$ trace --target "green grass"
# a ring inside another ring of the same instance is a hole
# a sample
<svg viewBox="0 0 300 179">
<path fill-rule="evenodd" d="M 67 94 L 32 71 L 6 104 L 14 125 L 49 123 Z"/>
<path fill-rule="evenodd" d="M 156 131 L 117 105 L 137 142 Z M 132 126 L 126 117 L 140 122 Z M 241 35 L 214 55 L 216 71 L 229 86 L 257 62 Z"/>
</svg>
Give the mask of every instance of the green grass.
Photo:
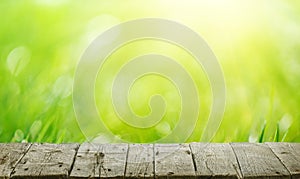
<svg viewBox="0 0 300 179">
<path fill-rule="evenodd" d="M 207 1 L 195 2 L 152 1 L 142 2 L 136 0 L 124 1 L 55 1 L 55 3 L 45 0 L 18 1 L 14 0 L 2 0 L 0 4 L 1 21 L 0 30 L 0 142 L 82 142 L 86 140 L 76 121 L 72 98 L 72 83 L 77 63 L 88 44 L 99 34 L 113 25 L 133 19 L 148 17 L 157 17 L 171 19 L 186 25 L 200 34 L 208 43 L 220 61 L 225 77 L 227 92 L 225 115 L 219 129 L 212 141 L 217 142 L 233 142 L 248 141 L 252 142 L 279 141 L 300 142 L 300 13 L 300 3 L 296 1 L 262 1 L 258 0 L 241 2 L 237 0 L 215 3 Z M 96 100 L 99 113 L 112 132 L 133 142 L 148 142 L 168 134 L 176 124 L 180 109 L 180 97 L 173 85 L 155 76 L 149 76 L 136 83 L 129 95 L 130 103 L 134 111 L 139 115 L 147 115 L 150 110 L 147 105 L 149 94 L 160 92 L 165 98 L 168 106 L 164 122 L 155 128 L 147 130 L 140 130 L 125 126 L 121 123 L 113 110 L 110 99 L 108 86 L 120 67 L 134 55 L 154 52 L 174 57 L 192 76 L 200 96 L 200 113 L 197 125 L 189 141 L 199 141 L 209 115 L 212 95 L 208 81 L 201 67 L 195 65 L 194 59 L 181 49 L 169 43 L 146 40 L 126 45 L 110 57 L 98 76 L 96 86 Z M 114 141 L 106 138 L 105 134 L 100 134 L 100 140 Z"/>
</svg>

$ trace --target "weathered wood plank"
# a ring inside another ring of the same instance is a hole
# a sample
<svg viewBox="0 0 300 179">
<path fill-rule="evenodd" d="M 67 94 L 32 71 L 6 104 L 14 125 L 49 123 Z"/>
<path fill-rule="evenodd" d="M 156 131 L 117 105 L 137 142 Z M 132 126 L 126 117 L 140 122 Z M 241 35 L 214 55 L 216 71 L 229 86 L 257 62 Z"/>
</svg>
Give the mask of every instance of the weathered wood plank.
<svg viewBox="0 0 300 179">
<path fill-rule="evenodd" d="M 67 178 L 71 169 L 74 159 L 77 150 L 79 146 L 78 144 L 65 144 L 61 145 L 57 144 L 33 144 L 31 147 L 22 159 L 17 165 L 11 178 Z"/>
<path fill-rule="evenodd" d="M 191 151 L 188 144 L 155 144 L 154 146 L 155 158 L 155 178 L 195 178 L 195 171 L 192 158 Z"/>
<path fill-rule="evenodd" d="M 231 145 L 234 151 L 240 166 L 242 174 L 244 178 L 289 178 L 290 176 L 289 172 L 287 170 L 271 150 L 266 144 L 246 143 L 232 143 Z"/>
<path fill-rule="evenodd" d="M 28 149 L 30 148 L 31 144 L 27 143 L 10 143 L 8 144 L 0 144 L 0 179 L 9 178 L 11 174 L 15 168 L 17 164 L 22 158 L 25 154 Z"/>
<path fill-rule="evenodd" d="M 125 171 L 126 165 L 127 154 L 128 148 L 128 144 L 103 144 L 105 145 L 101 145 L 100 152 L 100 178 L 124 178 Z"/>
<path fill-rule="evenodd" d="M 77 154 L 73 169 L 70 175 L 70 178 L 123 178 L 125 172 L 128 144 L 95 144 L 88 143 L 81 145 Z"/>
<path fill-rule="evenodd" d="M 191 143 L 190 145 L 194 160 L 196 168 L 196 174 L 198 177 L 205 178 L 241 178 L 241 174 L 238 163 L 236 159 L 235 155 L 230 145 L 228 144 L 205 143 Z"/>
<path fill-rule="evenodd" d="M 292 176 L 292 178 L 300 178 L 300 144 L 298 143 L 267 143 L 267 144 L 272 150 L 275 154 L 285 166 L 288 169 Z"/>
<path fill-rule="evenodd" d="M 77 144 L 13 144 L 0 144 L 0 178 L 68 178 L 70 173 L 70 178 L 151 178 L 217 178 L 251 178 L 300 178 L 300 144 L 292 143 L 276 143 L 256 144 L 250 143 L 216 144 L 212 143 L 206 144 L 202 143 L 182 144 L 154 144 L 136 144 L 119 144 L 82 144 L 79 149 Z"/>
<path fill-rule="evenodd" d="M 99 168 L 100 168 L 100 155 L 99 149 L 100 151 L 100 146 L 99 144 L 83 143 L 78 150 L 75 160 L 74 166 L 72 172 L 71 170 L 70 178 L 99 178 L 100 174 Z"/>
<path fill-rule="evenodd" d="M 153 144 L 131 144 L 129 145 L 128 154 L 126 168 L 126 175 L 125 173 L 126 178 L 153 178 L 154 176 L 154 163 L 153 148 Z"/>
</svg>

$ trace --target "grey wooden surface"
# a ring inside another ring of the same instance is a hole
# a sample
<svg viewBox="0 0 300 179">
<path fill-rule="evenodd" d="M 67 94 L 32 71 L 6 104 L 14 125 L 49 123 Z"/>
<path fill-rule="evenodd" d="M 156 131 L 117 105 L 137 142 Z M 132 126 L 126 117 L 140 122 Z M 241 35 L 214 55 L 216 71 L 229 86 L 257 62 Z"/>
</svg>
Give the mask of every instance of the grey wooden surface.
<svg viewBox="0 0 300 179">
<path fill-rule="evenodd" d="M 125 172 L 127 155 L 128 148 L 128 144 L 108 144 L 106 145 L 101 145 L 100 150 L 100 178 L 123 178 Z"/>
<path fill-rule="evenodd" d="M 154 166 L 155 170 L 155 174 L 156 178 L 195 178 L 195 171 L 192 156 L 191 151 L 188 144 L 167 144 L 169 145 L 162 144 L 158 144 L 154 146 L 155 163 Z"/>
<path fill-rule="evenodd" d="M 20 161 L 29 148 L 30 148 L 31 144 L 24 144 L 13 143 L 9 144 L 0 144 L 0 178 L 9 178 L 10 176 L 14 171 L 16 166 Z"/>
<path fill-rule="evenodd" d="M 300 166 L 299 168 L 300 160 L 300 146 L 299 144 L 285 143 L 267 143 L 267 144 L 288 170 L 289 172 L 292 176 L 292 178 L 300 178 Z"/>
<path fill-rule="evenodd" d="M 100 147 L 101 146 L 88 143 L 84 143 L 83 145 L 82 143 L 77 153 L 71 174 L 70 173 L 70 178 L 98 178 L 100 174 L 100 166 L 99 162 L 100 154 Z"/>
<path fill-rule="evenodd" d="M 153 144 L 130 144 L 129 146 L 127 159 L 126 166 L 126 171 L 125 176 L 128 178 L 139 178 L 137 177 L 144 178 L 153 178 L 154 174 L 154 165 Z"/>
<path fill-rule="evenodd" d="M 63 145 L 53 144 L 33 144 L 27 152 L 22 158 L 17 165 L 11 175 L 12 178 L 67 178 L 71 170 L 76 152 L 79 146 L 78 144 L 67 144 Z"/>
<path fill-rule="evenodd" d="M 263 144 L 251 143 L 202 143 L 180 144 L 93 144 L 89 143 L 79 144 L 48 144 L 9 143 L 5 144 L 0 144 L 0 179 L 5 178 L 285 178 L 300 179 L 300 143 L 267 143 Z"/>
<path fill-rule="evenodd" d="M 290 178 L 290 174 L 289 173 L 285 167 L 276 156 L 269 147 L 265 144 L 238 143 L 234 143 L 236 144 L 232 144 L 232 147 L 239 163 L 240 168 L 244 178 L 267 178 L 271 177 L 276 178 Z"/>
<path fill-rule="evenodd" d="M 205 178 L 211 178 L 212 175 L 216 178 L 241 178 L 241 173 L 239 169 L 239 166 L 234 153 L 230 145 L 231 144 L 221 144 L 201 143 L 192 143 L 190 144 L 191 150 L 193 155 L 196 168 L 196 173 L 198 177 Z"/>
</svg>

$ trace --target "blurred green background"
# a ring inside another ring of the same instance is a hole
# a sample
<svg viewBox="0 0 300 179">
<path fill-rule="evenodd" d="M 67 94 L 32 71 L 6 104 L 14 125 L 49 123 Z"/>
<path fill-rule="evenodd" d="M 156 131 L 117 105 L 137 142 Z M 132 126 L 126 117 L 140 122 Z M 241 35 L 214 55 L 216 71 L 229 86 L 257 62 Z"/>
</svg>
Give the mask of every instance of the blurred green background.
<svg viewBox="0 0 300 179">
<path fill-rule="evenodd" d="M 161 1 L 157 0 L 149 1 L 127 0 L 121 1 L 111 0 L 107 1 L 35 0 L 1 0 L 0 6 L 0 142 L 19 142 L 23 141 L 46 142 L 82 142 L 86 140 L 77 124 L 72 102 L 72 86 L 76 65 L 85 49 L 94 38 L 113 25 L 133 19 L 149 17 L 165 18 L 184 24 L 199 33 L 208 43 L 219 60 L 224 73 L 227 90 L 226 108 L 223 121 L 212 142 L 230 142 L 247 141 L 251 142 L 280 141 L 300 142 L 300 1 L 292 0 L 257 0 L 175 1 L 171 0 Z M 145 40 L 126 45 L 110 57 L 98 77 L 95 91 L 98 110 L 110 129 L 117 135 L 133 142 L 148 142 L 170 133 L 176 123 L 180 109 L 180 101 L 178 93 L 172 84 L 154 76 L 145 77 L 134 86 L 129 97 L 133 110 L 140 115 L 145 115 L 150 112 L 146 105 L 146 101 L 140 100 L 140 95 L 148 95 L 153 92 L 161 93 L 169 105 L 164 122 L 146 132 L 125 127 L 119 124 L 112 108 L 107 105 L 110 101 L 105 84 L 112 80 L 116 70 L 127 60 L 134 55 L 153 52 L 170 56 L 178 60 L 193 77 L 199 92 L 201 104 L 201 111 L 196 128 L 188 141 L 199 141 L 209 113 L 212 95 L 209 84 L 202 69 L 193 64 L 194 60 L 176 46 L 164 42 Z M 95 134 L 95 138 L 99 141 L 113 142 L 102 134 Z"/>
</svg>

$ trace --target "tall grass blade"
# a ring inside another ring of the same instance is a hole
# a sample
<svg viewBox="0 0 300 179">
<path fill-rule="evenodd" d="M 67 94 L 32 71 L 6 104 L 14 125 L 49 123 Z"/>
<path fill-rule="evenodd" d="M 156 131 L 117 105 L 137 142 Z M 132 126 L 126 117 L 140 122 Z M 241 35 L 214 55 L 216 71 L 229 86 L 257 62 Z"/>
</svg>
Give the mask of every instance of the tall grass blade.
<svg viewBox="0 0 300 179">
<path fill-rule="evenodd" d="M 276 132 L 275 130 L 274 139 L 273 141 L 275 142 L 279 142 L 279 138 L 280 132 L 279 123 L 277 123 Z"/>
<path fill-rule="evenodd" d="M 258 142 L 261 143 L 263 142 L 264 134 L 265 134 L 266 122 L 265 122 L 262 129 L 261 133 L 260 133 Z"/>
</svg>

